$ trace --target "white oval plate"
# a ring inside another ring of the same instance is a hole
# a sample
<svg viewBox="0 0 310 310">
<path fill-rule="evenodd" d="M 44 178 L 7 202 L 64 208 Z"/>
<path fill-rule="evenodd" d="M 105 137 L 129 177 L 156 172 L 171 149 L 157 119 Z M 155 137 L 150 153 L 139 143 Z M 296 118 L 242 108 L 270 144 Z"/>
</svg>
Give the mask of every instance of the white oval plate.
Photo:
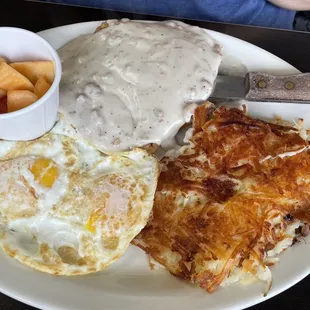
<svg viewBox="0 0 310 310">
<path fill-rule="evenodd" d="M 309 253 L 310 245 L 303 242 L 289 249 L 280 256 L 280 263 L 272 269 L 273 279 L 273 286 L 267 297 L 263 297 L 264 286 L 258 283 L 250 286 L 235 285 L 225 288 L 221 288 L 211 296 L 201 289 L 176 278 L 163 269 L 151 271 L 145 254 L 139 249 L 133 246 L 129 248 L 123 257 L 103 272 L 93 275 L 67 278 L 47 275 L 27 268 L 0 253 L 0 291 L 18 300 L 42 309 L 107 310 L 115 310 L 119 309 L 134 310 L 176 309 L 180 310 L 241 309 L 251 306 L 274 296 L 294 285 L 310 273 Z M 206 31 L 223 45 L 224 60 L 221 71 L 242 73 L 246 70 L 261 71 L 277 74 L 293 74 L 299 72 L 295 68 L 271 54 L 253 45 L 217 32 Z M 268 119 L 279 116 L 291 121 L 300 117 L 304 117 L 306 126 L 310 127 L 310 106 L 298 104 L 264 103 L 248 103 L 249 113 L 255 116 Z M 55 48 L 59 48 L 79 35 L 93 32 L 101 22 L 91 22 L 65 26 L 44 31 L 39 34 L 48 40 Z"/>
</svg>

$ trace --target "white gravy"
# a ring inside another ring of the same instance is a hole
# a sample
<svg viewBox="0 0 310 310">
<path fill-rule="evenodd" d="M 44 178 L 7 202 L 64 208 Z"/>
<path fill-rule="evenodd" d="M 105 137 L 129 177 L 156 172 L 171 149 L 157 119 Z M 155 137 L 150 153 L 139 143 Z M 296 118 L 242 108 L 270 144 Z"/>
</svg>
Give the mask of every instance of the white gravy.
<svg viewBox="0 0 310 310">
<path fill-rule="evenodd" d="M 144 23 L 126 20 L 120 21 L 107 21 L 110 26 L 94 34 L 80 36 L 59 51 L 63 67 L 61 87 L 60 110 L 82 136 L 101 150 L 111 152 L 129 149 L 135 146 L 141 146 L 151 143 L 162 144 L 162 142 L 176 135 L 181 126 L 189 119 L 189 115 L 193 110 L 193 103 L 206 100 L 210 95 L 218 70 L 221 61 L 220 48 L 216 41 L 200 28 L 173 21 Z"/>
</svg>

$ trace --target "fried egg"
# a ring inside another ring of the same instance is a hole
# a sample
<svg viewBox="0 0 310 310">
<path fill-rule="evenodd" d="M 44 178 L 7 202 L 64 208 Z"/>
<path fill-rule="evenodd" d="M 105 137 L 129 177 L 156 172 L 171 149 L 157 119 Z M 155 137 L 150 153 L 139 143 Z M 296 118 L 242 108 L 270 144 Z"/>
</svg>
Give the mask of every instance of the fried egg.
<svg viewBox="0 0 310 310">
<path fill-rule="evenodd" d="M 75 135 L 73 128 L 68 128 L 61 119 L 51 132 L 36 140 L 25 142 L 14 142 L 0 141 L 0 242 L 5 252 L 25 265 L 47 273 L 58 275 L 80 275 L 102 270 L 123 254 L 132 240 L 145 225 L 152 209 L 158 174 L 158 164 L 156 159 L 145 151 L 138 149 L 111 156 L 105 155 L 89 145 Z"/>
</svg>

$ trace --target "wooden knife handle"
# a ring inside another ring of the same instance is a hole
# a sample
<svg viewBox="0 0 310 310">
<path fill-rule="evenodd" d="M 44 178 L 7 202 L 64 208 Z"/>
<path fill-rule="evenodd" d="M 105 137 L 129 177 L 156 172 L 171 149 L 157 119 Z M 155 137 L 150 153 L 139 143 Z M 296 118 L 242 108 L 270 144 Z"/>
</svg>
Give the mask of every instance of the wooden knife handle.
<svg viewBox="0 0 310 310">
<path fill-rule="evenodd" d="M 297 102 L 310 103 L 310 73 L 299 74 L 295 75 L 281 76 L 276 76 L 268 74 L 262 73 L 251 72 L 246 75 L 245 79 L 246 99 L 250 100 L 259 101 L 266 101 Z"/>
</svg>

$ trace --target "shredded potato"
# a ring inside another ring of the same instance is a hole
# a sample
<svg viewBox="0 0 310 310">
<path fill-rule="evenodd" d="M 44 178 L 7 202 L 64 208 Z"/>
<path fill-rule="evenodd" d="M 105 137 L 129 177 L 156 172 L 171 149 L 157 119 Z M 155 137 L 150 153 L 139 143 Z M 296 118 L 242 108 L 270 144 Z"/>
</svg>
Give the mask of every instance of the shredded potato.
<svg viewBox="0 0 310 310">
<path fill-rule="evenodd" d="M 250 274 L 255 278 L 266 282 L 269 291 L 272 281 L 269 266 L 275 263 L 273 256 L 295 242 L 299 235 L 302 227 L 310 222 L 309 210 L 310 188 L 310 152 L 308 143 L 299 134 L 298 129 L 264 122 L 245 116 L 246 110 L 220 108 L 215 110 L 213 104 L 207 103 L 195 110 L 193 122 L 194 133 L 187 151 L 176 158 L 165 157 L 161 162 L 162 168 L 156 193 L 152 219 L 134 242 L 170 271 L 174 275 L 198 284 L 210 293 L 231 280 L 228 278 L 238 269 L 243 275 Z M 242 281 L 242 274 L 238 279 Z"/>
</svg>

